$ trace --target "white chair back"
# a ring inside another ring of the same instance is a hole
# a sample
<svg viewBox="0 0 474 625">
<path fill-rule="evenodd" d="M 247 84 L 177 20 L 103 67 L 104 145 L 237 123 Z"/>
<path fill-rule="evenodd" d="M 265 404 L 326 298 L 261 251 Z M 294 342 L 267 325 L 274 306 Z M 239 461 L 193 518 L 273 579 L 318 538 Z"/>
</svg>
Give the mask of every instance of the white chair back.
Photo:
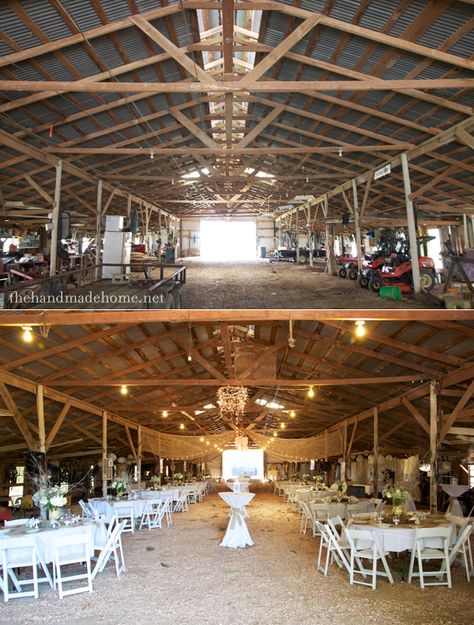
<svg viewBox="0 0 474 625">
<path fill-rule="evenodd" d="M 56 536 L 53 543 L 54 565 L 53 569 L 54 577 L 54 587 L 57 583 L 60 600 L 65 596 L 85 592 L 92 592 L 91 557 L 90 536 L 87 534 L 79 534 L 77 535 Z M 64 575 L 62 567 L 72 564 L 85 564 L 86 568 L 86 573 L 79 573 L 75 572 L 71 575 Z M 86 584 L 81 586 L 75 586 L 72 588 L 64 589 L 64 583 L 75 582 L 79 580 L 86 580 Z"/>
</svg>

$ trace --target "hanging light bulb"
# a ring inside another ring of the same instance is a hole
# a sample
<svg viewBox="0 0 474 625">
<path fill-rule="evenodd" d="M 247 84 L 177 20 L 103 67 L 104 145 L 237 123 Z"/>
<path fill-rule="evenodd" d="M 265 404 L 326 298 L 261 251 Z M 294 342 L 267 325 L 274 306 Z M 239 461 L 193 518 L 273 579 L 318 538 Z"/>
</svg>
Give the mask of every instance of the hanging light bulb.
<svg viewBox="0 0 474 625">
<path fill-rule="evenodd" d="M 307 397 L 311 399 L 314 398 L 315 394 L 314 387 L 312 386 L 310 386 L 307 391 Z"/>
<path fill-rule="evenodd" d="M 189 354 L 188 353 L 187 360 L 189 362 L 193 361 L 192 360 L 192 356 Z"/>
<path fill-rule="evenodd" d="M 204 437 L 201 436 L 200 438 L 200 442 L 204 442 Z"/>
<path fill-rule="evenodd" d="M 23 336 L 22 335 L 23 341 L 24 341 L 28 343 L 32 342 L 33 338 L 32 326 L 24 326 L 23 328 L 22 326 Z"/>
<path fill-rule="evenodd" d="M 121 385 L 120 389 L 120 393 L 123 395 L 127 395 L 128 393 L 128 387 L 125 385 Z"/>
<path fill-rule="evenodd" d="M 277 437 L 277 432 L 274 432 L 273 435 L 273 437 Z"/>
<path fill-rule="evenodd" d="M 281 423 L 280 426 L 281 429 L 285 429 L 286 427 L 286 423 Z"/>
<path fill-rule="evenodd" d="M 290 416 L 291 418 L 295 418 L 296 414 L 294 410 L 291 410 L 290 412 Z"/>
<path fill-rule="evenodd" d="M 181 423 L 179 427 L 182 431 L 183 429 L 184 431 L 185 427 L 184 423 Z"/>
<path fill-rule="evenodd" d="M 338 156 L 341 157 L 342 157 L 343 153 L 343 149 L 341 148 L 339 148 L 338 152 Z"/>
<path fill-rule="evenodd" d="M 355 327 L 355 333 L 357 337 L 361 337 L 365 336 L 366 333 L 365 322 L 364 320 L 359 320 L 355 322 L 356 329 Z"/>
<path fill-rule="evenodd" d="M 168 417 L 168 412 L 167 410 L 163 410 L 162 413 L 162 417 L 164 418 Z"/>
<path fill-rule="evenodd" d="M 152 150 L 150 153 L 150 159 L 152 159 L 153 161 L 154 157 L 154 153 Z"/>
</svg>

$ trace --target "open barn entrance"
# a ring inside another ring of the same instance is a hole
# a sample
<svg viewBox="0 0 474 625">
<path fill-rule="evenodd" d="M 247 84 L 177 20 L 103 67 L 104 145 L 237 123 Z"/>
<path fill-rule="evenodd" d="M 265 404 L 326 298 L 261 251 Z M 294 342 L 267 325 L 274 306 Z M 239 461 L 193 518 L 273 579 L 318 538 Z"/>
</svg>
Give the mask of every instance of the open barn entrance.
<svg viewBox="0 0 474 625">
<path fill-rule="evenodd" d="M 201 220 L 201 255 L 204 260 L 224 261 L 252 260 L 256 258 L 256 223 L 253 221 L 215 221 Z"/>
</svg>

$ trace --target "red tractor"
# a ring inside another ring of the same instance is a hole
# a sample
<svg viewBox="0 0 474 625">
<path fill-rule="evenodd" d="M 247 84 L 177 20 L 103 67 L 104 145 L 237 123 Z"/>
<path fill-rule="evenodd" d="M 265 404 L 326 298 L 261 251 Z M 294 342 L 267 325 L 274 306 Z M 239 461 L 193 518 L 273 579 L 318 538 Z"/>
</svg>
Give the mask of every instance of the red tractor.
<svg viewBox="0 0 474 625">
<path fill-rule="evenodd" d="M 401 292 L 410 293 L 413 289 L 413 281 L 412 262 L 408 250 L 408 246 L 407 242 L 403 240 L 398 252 L 385 260 L 384 265 L 379 269 L 370 271 L 370 274 L 366 275 L 368 279 L 368 288 L 374 292 L 378 292 L 382 286 L 398 286 Z M 422 290 L 429 291 L 433 289 L 437 281 L 435 264 L 432 258 L 425 256 L 419 256 L 419 266 Z"/>
<path fill-rule="evenodd" d="M 357 258 L 343 257 L 338 258 L 339 262 L 344 262 L 344 266 L 339 269 L 338 275 L 343 278 L 347 277 L 352 280 L 358 280 L 359 286 L 368 287 L 368 278 L 362 278 L 372 270 L 382 269 L 387 257 L 395 254 L 392 240 L 387 237 L 382 237 L 378 247 L 372 254 L 365 254 L 362 261 L 362 269 L 359 273 L 359 264 Z"/>
</svg>

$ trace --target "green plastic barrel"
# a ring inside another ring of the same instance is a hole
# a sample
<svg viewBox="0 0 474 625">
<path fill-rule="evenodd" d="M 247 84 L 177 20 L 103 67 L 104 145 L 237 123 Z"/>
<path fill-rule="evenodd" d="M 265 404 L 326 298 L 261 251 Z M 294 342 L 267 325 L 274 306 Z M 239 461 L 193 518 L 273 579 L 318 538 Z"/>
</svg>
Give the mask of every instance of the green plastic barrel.
<svg viewBox="0 0 474 625">
<path fill-rule="evenodd" d="M 401 289 L 397 286 L 384 286 L 380 288 L 379 293 L 380 297 L 387 300 L 401 300 Z"/>
</svg>

